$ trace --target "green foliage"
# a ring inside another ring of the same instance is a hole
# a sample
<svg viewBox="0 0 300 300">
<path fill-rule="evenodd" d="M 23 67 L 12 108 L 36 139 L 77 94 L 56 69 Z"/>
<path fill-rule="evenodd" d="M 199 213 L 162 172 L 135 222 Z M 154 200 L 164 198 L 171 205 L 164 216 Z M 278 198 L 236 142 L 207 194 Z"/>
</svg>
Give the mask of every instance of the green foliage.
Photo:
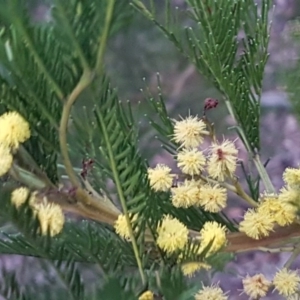
<svg viewBox="0 0 300 300">
<path fill-rule="evenodd" d="M 56 1 L 51 13 L 52 19 L 48 23 L 34 24 L 30 21 L 26 7 L 23 1 L 4 1 L 0 3 L 0 18 L 3 24 L 0 33 L 0 90 L 2 110 L 15 110 L 21 113 L 29 122 L 34 136 L 26 146 L 30 153 L 53 181 L 58 182 L 56 165 L 58 148 L 58 128 L 63 101 L 71 92 L 74 88 L 82 74 L 84 68 L 94 63 L 97 56 L 97 46 L 103 30 L 107 1 L 95 1 L 88 4 L 83 4 L 84 1 Z M 126 1 L 118 1 L 114 14 L 114 25 L 111 29 L 111 35 L 127 24 L 130 19 L 131 12 L 127 7 Z"/>
<path fill-rule="evenodd" d="M 155 193 L 150 189 L 147 173 L 148 164 L 139 148 L 139 129 L 130 102 L 122 103 L 117 91 L 112 85 L 102 63 L 106 39 L 128 25 L 133 11 L 127 1 L 114 1 L 54 0 L 50 20 L 44 23 L 33 24 L 22 0 L 0 0 L 0 111 L 16 110 L 29 121 L 33 136 L 15 156 L 15 161 L 35 179 L 42 177 L 40 171 L 52 181 L 42 190 L 47 196 L 47 191 L 60 190 L 61 181 L 57 171 L 57 161 L 61 153 L 64 166 L 63 175 L 68 174 L 73 185 L 78 181 L 73 198 L 72 191 L 62 192 L 75 202 L 67 205 L 85 204 L 84 209 L 92 203 L 79 203 L 78 191 L 84 186 L 86 194 L 97 194 L 96 201 L 102 201 L 111 208 L 115 202 L 114 212 L 121 208 L 124 214 L 138 214 L 138 219 L 133 225 L 134 234 L 129 242 L 121 239 L 109 225 L 88 220 L 76 221 L 70 218 L 61 234 L 53 238 L 39 235 L 39 222 L 27 203 L 17 209 L 10 204 L 10 197 L 13 186 L 5 185 L 0 189 L 1 217 L 14 226 L 9 233 L 6 228 L 0 231 L 0 253 L 34 256 L 41 261 L 45 260 L 45 271 L 49 266 L 56 271 L 57 286 L 39 287 L 44 299 L 136 299 L 149 288 L 165 299 L 191 299 L 200 286 L 192 285 L 183 278 L 177 255 L 166 255 L 145 238 L 157 238 L 157 228 L 164 214 L 169 214 L 183 222 L 190 230 L 200 231 L 206 221 L 215 221 L 225 226 L 231 231 L 236 231 L 236 225 L 223 213 L 217 214 L 209 213 L 199 208 L 175 209 L 170 200 L 170 192 Z M 230 112 L 237 122 L 237 130 L 250 153 L 259 149 L 259 103 L 263 70 L 267 59 L 268 27 L 267 16 L 269 1 L 263 0 L 259 17 L 257 6 L 250 0 L 237 1 L 189 0 L 188 4 L 190 9 L 189 20 L 191 27 L 180 33 L 178 24 L 172 23 L 173 17 L 170 1 L 165 2 L 166 24 L 162 25 L 156 18 L 154 0 L 149 12 L 141 1 L 133 1 L 133 6 L 154 22 L 186 57 L 209 79 L 222 94 Z M 165 105 L 166 101 L 160 87 L 157 99 L 148 91 L 143 94 L 154 114 L 150 118 L 151 124 L 157 131 L 164 148 L 174 155 L 178 146 L 169 140 L 173 132 L 173 125 Z M 32 299 L 35 295 L 31 288 L 25 287 L 23 293 L 13 274 L 7 277 L 2 289 L 4 297 L 13 292 L 16 299 Z M 98 286 L 92 292 L 88 289 L 80 271 L 80 263 L 99 266 L 102 276 Z M 93 159 L 93 169 L 85 176 L 80 176 L 81 169 L 69 167 L 68 152 L 75 166 L 79 159 Z M 199 255 L 194 254 L 194 246 L 190 243 L 183 253 L 183 261 L 204 260 L 211 244 Z M 233 257 L 220 254 L 207 259 L 218 270 L 223 270 L 225 262 Z M 258 182 L 249 177 L 248 182 L 256 196 L 259 189 Z M 66 129 L 70 130 L 69 145 L 63 138 Z M 246 36 L 239 42 L 238 35 L 241 29 Z M 77 98 L 85 103 L 74 107 L 74 103 Z M 93 106 L 91 111 L 87 107 L 91 102 Z"/>
<path fill-rule="evenodd" d="M 104 271 L 110 271 L 114 270 L 113 265 L 117 268 L 121 266 L 134 266 L 135 262 L 131 249 L 126 242 L 121 239 L 107 226 L 85 220 L 77 223 L 71 222 L 65 224 L 64 231 L 60 236 L 55 238 L 43 237 L 36 233 L 38 224 L 32 216 L 31 210 L 28 210 L 26 206 L 18 210 L 11 205 L 9 199 L 9 195 L 7 191 L 1 189 L 1 204 L 5 209 L 1 211 L 2 218 L 14 223 L 16 230 L 10 233 L 0 232 L 4 239 L 0 241 L 0 252 L 11 254 L 29 255 L 43 258 L 47 258 L 54 261 L 55 259 L 66 260 L 71 258 L 75 261 L 89 263 L 99 263 Z"/>
<path fill-rule="evenodd" d="M 0 294 L 1 296 L 6 298 L 7 299 L 25 300 L 30 298 L 26 296 L 20 291 L 20 287 L 16 279 L 16 275 L 14 273 L 10 273 L 4 269 L 1 273 L 2 277 L 5 283 L 1 285 Z"/>
<path fill-rule="evenodd" d="M 185 281 L 183 276 L 182 273 L 178 267 L 177 268 L 175 267 L 173 271 L 171 273 L 167 270 L 163 270 L 160 275 L 161 287 L 161 294 L 165 296 L 163 297 L 167 300 L 189 300 L 193 299 L 193 297 L 196 291 L 195 286 L 193 287 Z"/>
<path fill-rule="evenodd" d="M 298 119 L 299 121 L 300 111 L 300 105 L 299 94 L 300 90 L 299 83 L 300 72 L 299 74 L 300 66 L 300 61 L 299 56 L 294 62 L 293 60 L 293 65 L 291 69 L 283 71 L 282 74 L 282 82 L 286 87 L 287 91 L 289 95 L 289 99 L 291 102 L 293 111 Z M 300 38 L 299 31 L 299 24 L 300 20 L 296 18 L 296 20 L 291 21 L 289 25 L 290 33 L 291 36 L 295 42 L 296 47 L 299 47 Z"/>
<path fill-rule="evenodd" d="M 132 1 L 133 6 L 140 11 L 160 28 L 167 37 L 196 67 L 202 73 L 213 82 L 215 86 L 222 94 L 230 113 L 236 120 L 238 124 L 238 132 L 248 151 L 259 151 L 259 118 L 260 114 L 259 101 L 261 94 L 263 72 L 268 56 L 267 47 L 269 39 L 268 30 L 268 13 L 270 5 L 270 0 L 261 1 L 261 15 L 258 15 L 258 8 L 254 1 L 250 0 L 236 1 L 207 1 L 193 0 L 187 1 L 191 9 L 189 13 L 191 25 L 186 28 L 184 33 L 178 33 L 178 26 L 174 22 L 169 6 L 166 7 L 166 13 L 169 17 L 165 19 L 166 24 L 161 24 L 156 18 L 154 7 L 149 11 L 141 1 Z M 238 36 L 241 29 L 244 35 L 239 41 Z"/>
</svg>

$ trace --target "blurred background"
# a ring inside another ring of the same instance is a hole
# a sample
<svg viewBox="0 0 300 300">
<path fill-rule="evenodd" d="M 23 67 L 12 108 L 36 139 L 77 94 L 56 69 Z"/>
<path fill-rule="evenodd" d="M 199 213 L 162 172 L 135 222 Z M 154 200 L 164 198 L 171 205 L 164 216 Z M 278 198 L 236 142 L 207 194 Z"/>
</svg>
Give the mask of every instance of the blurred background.
<svg viewBox="0 0 300 300">
<path fill-rule="evenodd" d="M 106 61 L 108 72 L 119 92 L 119 96 L 122 101 L 130 100 L 139 123 L 141 135 L 140 143 L 143 154 L 150 160 L 150 164 L 167 163 L 170 167 L 174 163 L 172 157 L 161 148 L 148 122 L 146 101 L 140 89 L 148 88 L 153 94 L 157 94 L 157 77 L 159 72 L 160 83 L 171 117 L 176 118 L 180 115 L 185 116 L 190 112 L 194 115 L 202 113 L 205 97 L 220 98 L 218 93 L 175 48 L 155 26 L 135 11 L 132 20 L 127 27 L 111 39 L 107 52 Z M 279 190 L 283 184 L 282 173 L 287 166 L 297 167 L 300 162 L 300 94 L 300 65 L 299 61 L 300 47 L 300 24 L 297 19 L 300 15 L 300 0 L 274 0 L 274 9 L 270 14 L 272 21 L 271 37 L 269 47 L 270 56 L 265 72 L 264 85 L 261 103 L 261 156 L 263 161 L 270 160 L 267 169 L 275 186 Z M 250 275 L 261 272 L 271 279 L 276 269 L 282 267 L 288 256 L 284 254 L 268 254 L 259 252 L 237 255 L 234 261 L 229 263 L 226 269 L 227 273 L 201 274 L 192 280 L 198 280 L 220 282 L 223 289 L 231 291 L 229 299 L 249 299 L 244 295 L 240 295 L 242 287 L 241 280 L 248 272 Z M 18 270 L 22 281 L 33 280 L 42 284 L 49 283 L 40 270 L 38 260 L 17 256 L 1 255 L 0 260 L 0 267 L 9 270 Z M 230 138 L 236 138 L 234 131 L 228 131 L 229 127 L 233 125 L 233 120 L 228 116 L 225 105 L 220 101 L 218 108 L 209 112 L 209 119 L 215 122 L 216 130 L 220 139 L 225 135 Z M 44 22 L 50 19 L 49 8 L 52 1 L 40 0 L 27 0 L 29 5 L 33 22 Z M 240 219 L 244 209 L 233 195 L 230 195 L 230 205 L 226 213 L 231 217 Z M 83 276 L 92 283 L 97 284 L 97 269 L 87 265 L 82 267 Z M 179 10 L 186 8 L 185 0 L 174 0 L 170 3 Z M 241 143 L 237 141 L 240 151 L 240 159 L 248 159 Z M 187 20 L 184 14 L 180 15 L 180 26 L 185 27 Z M 264 299 L 282 299 L 274 293 Z M 158 7 L 161 6 L 163 12 L 164 1 L 156 0 Z M 300 260 L 293 266 L 300 268 Z M 31 265 L 35 265 L 33 273 Z"/>
</svg>

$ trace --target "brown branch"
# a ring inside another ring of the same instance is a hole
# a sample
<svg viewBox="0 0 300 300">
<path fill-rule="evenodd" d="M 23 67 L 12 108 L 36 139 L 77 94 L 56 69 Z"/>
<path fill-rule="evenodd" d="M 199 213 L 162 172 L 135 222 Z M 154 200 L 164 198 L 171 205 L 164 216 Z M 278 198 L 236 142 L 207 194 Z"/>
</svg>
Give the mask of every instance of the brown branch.
<svg viewBox="0 0 300 300">
<path fill-rule="evenodd" d="M 116 210 L 113 210 L 108 206 L 104 203 L 98 200 L 89 201 L 88 200 L 89 204 L 85 203 L 88 201 L 78 201 L 78 194 L 74 195 L 70 195 L 64 192 L 59 191 L 55 189 L 53 190 L 46 189 L 39 191 L 37 197 L 41 198 L 46 197 L 48 201 L 60 205 L 64 212 L 71 213 L 86 219 L 90 219 L 99 222 L 107 223 L 108 224 L 113 225 L 119 214 Z M 91 195 L 87 195 L 86 191 L 83 191 L 89 198 L 93 199 Z M 84 194 L 80 196 L 85 196 Z"/>
<path fill-rule="evenodd" d="M 279 227 L 267 237 L 257 240 L 250 238 L 243 233 L 239 232 L 229 233 L 227 234 L 228 244 L 223 250 L 223 252 L 244 252 L 258 250 L 263 247 L 274 247 L 279 244 L 289 241 L 290 239 L 300 237 L 300 224 L 293 224 L 285 227 Z M 83 202 L 79 202 L 73 197 L 61 192 L 56 191 L 54 192 L 50 192 L 40 193 L 41 196 L 46 196 L 49 201 L 59 204 L 65 212 L 71 213 L 80 216 L 84 218 L 91 219 L 97 222 L 101 222 L 113 225 L 118 217 L 118 213 L 105 206 L 105 204 L 100 202 L 97 203 L 97 207 L 90 205 L 86 206 Z M 153 242 L 153 237 L 149 232 L 145 234 L 147 242 Z M 199 236 L 199 232 L 190 230 L 190 236 L 195 237 Z"/>
<path fill-rule="evenodd" d="M 279 227 L 267 237 L 259 240 L 255 240 L 250 238 L 243 233 L 238 232 L 234 233 L 229 233 L 227 237 L 228 241 L 228 246 L 223 250 L 226 252 L 243 252 L 247 251 L 256 250 L 262 247 L 271 247 L 288 240 L 292 238 L 300 237 L 300 224 L 293 224 L 286 227 Z"/>
</svg>

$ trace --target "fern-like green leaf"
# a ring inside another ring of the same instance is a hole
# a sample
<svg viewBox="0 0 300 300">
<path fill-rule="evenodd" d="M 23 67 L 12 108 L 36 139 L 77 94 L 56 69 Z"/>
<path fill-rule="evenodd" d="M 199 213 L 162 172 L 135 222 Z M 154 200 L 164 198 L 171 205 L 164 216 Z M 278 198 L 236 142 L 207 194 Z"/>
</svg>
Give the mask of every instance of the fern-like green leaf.
<svg viewBox="0 0 300 300">
<path fill-rule="evenodd" d="M 234 1 L 209 1 L 191 0 L 187 1 L 190 7 L 189 16 L 194 23 L 185 30 L 185 39 L 180 35 L 174 35 L 173 30 L 176 26 L 171 24 L 161 24 L 155 17 L 154 11 L 149 11 L 140 1 L 136 0 L 131 4 L 158 26 L 169 39 L 197 68 L 203 74 L 214 83 L 215 87 L 222 93 L 229 110 L 240 126 L 238 133 L 249 151 L 256 151 L 260 149 L 259 138 L 259 119 L 260 113 L 259 106 L 264 68 L 268 57 L 267 47 L 269 39 L 268 31 L 269 27 L 268 20 L 268 13 L 270 5 L 270 0 L 262 0 L 260 16 L 258 14 L 258 7 L 252 0 Z M 238 54 L 240 49 L 238 36 L 241 29 L 246 35 L 241 41 L 242 54 Z"/>
</svg>

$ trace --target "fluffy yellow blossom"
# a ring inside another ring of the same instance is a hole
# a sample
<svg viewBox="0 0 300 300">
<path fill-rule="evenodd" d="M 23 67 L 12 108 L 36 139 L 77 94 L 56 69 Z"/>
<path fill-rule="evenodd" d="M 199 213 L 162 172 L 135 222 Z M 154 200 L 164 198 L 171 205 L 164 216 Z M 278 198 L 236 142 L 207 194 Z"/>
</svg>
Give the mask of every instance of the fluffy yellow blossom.
<svg viewBox="0 0 300 300">
<path fill-rule="evenodd" d="M 294 189 L 300 189 L 300 169 L 292 168 L 287 168 L 283 174 L 283 179 L 286 184 L 290 187 Z"/>
<path fill-rule="evenodd" d="M 224 293 L 220 287 L 213 285 L 211 286 L 202 286 L 204 287 L 200 290 L 199 290 L 197 294 L 195 294 L 195 300 L 227 300 L 228 298 L 228 296 Z"/>
<path fill-rule="evenodd" d="M 271 285 L 271 282 L 265 278 L 266 277 L 262 274 L 257 274 L 253 276 L 252 277 L 248 275 L 242 280 L 244 293 L 250 297 L 250 299 L 260 299 L 261 297 L 265 297 Z"/>
<path fill-rule="evenodd" d="M 0 176 L 2 176 L 6 174 L 10 169 L 12 165 L 13 161 L 13 157 L 10 152 L 9 148 L 8 148 L 0 143 Z M 1 133 L 1 129 L 0 131 Z"/>
<path fill-rule="evenodd" d="M 225 208 L 227 200 L 227 193 L 226 189 L 221 187 L 218 185 L 212 186 L 208 184 L 200 187 L 200 205 L 203 206 L 204 210 L 214 213 L 220 212 L 223 208 Z"/>
<path fill-rule="evenodd" d="M 36 212 L 40 223 L 40 227 L 42 235 L 47 235 L 47 234 L 49 230 L 50 236 L 54 236 L 58 234 L 62 231 L 64 224 L 65 220 L 63 212 L 61 208 L 58 204 L 44 202 L 40 204 L 35 206 Z"/>
<path fill-rule="evenodd" d="M 281 226 L 285 226 L 290 224 L 295 220 L 296 216 L 296 207 L 291 204 L 287 202 L 281 201 L 280 200 L 277 195 L 264 195 L 262 199 L 262 201 L 257 210 L 259 214 L 264 215 L 270 215 L 271 218 L 273 218 L 274 222 Z"/>
<path fill-rule="evenodd" d="M 274 222 L 273 218 L 269 215 L 265 215 L 253 209 L 249 209 L 245 214 L 244 216 L 244 220 L 240 222 L 239 229 L 240 232 L 243 232 L 248 236 L 254 239 L 259 239 L 263 237 L 265 237 L 269 235 L 270 231 L 272 231 L 274 226 Z"/>
<path fill-rule="evenodd" d="M 158 164 L 154 169 L 152 168 L 148 168 L 148 180 L 149 178 L 151 188 L 156 191 L 165 191 L 169 190 L 172 186 L 173 180 L 174 175 L 170 174 L 171 170 L 168 166 L 162 164 Z"/>
<path fill-rule="evenodd" d="M 29 196 L 29 194 L 30 192 L 28 188 L 24 187 L 19 187 L 12 192 L 11 197 L 11 201 L 13 205 L 17 208 L 18 208 L 25 203 Z"/>
<path fill-rule="evenodd" d="M 206 222 L 200 232 L 200 242 L 201 248 L 200 246 L 199 252 L 201 252 L 204 250 L 210 245 L 209 251 L 207 252 L 207 256 L 216 252 L 222 248 L 227 242 L 226 233 L 226 228 L 218 223 L 214 221 L 210 222 Z"/>
<path fill-rule="evenodd" d="M 298 294 L 298 290 L 297 293 L 294 294 L 286 298 L 288 300 L 300 300 L 300 295 Z"/>
<path fill-rule="evenodd" d="M 157 240 L 157 245 L 166 252 L 171 253 L 179 249 L 183 249 L 187 243 L 188 239 L 188 231 L 187 227 L 178 220 L 169 215 L 165 215 L 161 223 L 158 227 L 157 232 L 158 235 Z"/>
<path fill-rule="evenodd" d="M 199 196 L 199 187 L 196 181 L 192 181 L 186 180 L 185 181 L 178 184 L 178 186 L 171 189 L 172 193 L 171 200 L 172 200 L 172 204 L 176 207 L 182 207 L 186 208 L 196 204 L 198 202 Z"/>
<path fill-rule="evenodd" d="M 37 191 L 33 191 L 30 196 L 28 204 L 32 208 L 35 213 L 37 213 L 38 209 L 39 209 L 40 205 L 47 202 L 47 197 L 42 197 L 38 196 L 38 192 Z"/>
<path fill-rule="evenodd" d="M 201 173 L 204 169 L 206 163 L 206 159 L 203 153 L 195 148 L 191 149 L 184 149 L 178 153 L 177 158 L 177 163 L 178 167 L 182 170 L 183 173 L 190 175 L 197 175 Z"/>
<path fill-rule="evenodd" d="M 183 119 L 179 121 L 176 120 L 174 126 L 174 130 L 173 139 L 176 143 L 180 144 L 181 147 L 188 148 L 195 148 L 197 147 L 203 142 L 204 136 L 208 134 L 208 132 L 206 129 L 206 124 L 200 119 L 197 116 L 195 117 L 190 116 L 185 119 Z"/>
<path fill-rule="evenodd" d="M 0 136 L 0 144 L 5 145 L 3 146 L 14 148 L 12 149 L 17 149 L 20 143 L 25 142 L 30 136 L 30 130 L 28 122 L 17 112 L 9 112 L 4 114 L 0 118 L 0 129 L 1 127 Z"/>
<path fill-rule="evenodd" d="M 138 299 L 139 300 L 153 300 L 154 298 L 154 296 L 152 292 L 151 291 L 147 291 L 143 293 Z"/>
<path fill-rule="evenodd" d="M 237 163 L 237 157 L 238 151 L 235 146 L 233 142 L 226 140 L 221 144 L 214 144 L 211 146 L 207 169 L 209 175 L 217 180 L 224 181 L 228 175 L 233 175 L 236 169 Z"/>
<path fill-rule="evenodd" d="M 294 271 L 283 268 L 276 273 L 273 280 L 273 284 L 280 295 L 282 295 L 286 297 L 291 296 L 297 292 L 299 287 L 300 279 L 299 275 L 298 275 L 297 271 Z"/>
<path fill-rule="evenodd" d="M 182 264 L 181 268 L 184 275 L 190 277 L 191 277 L 197 272 L 202 269 L 208 270 L 212 267 L 208 264 L 203 262 L 187 262 L 183 264 Z"/>
<path fill-rule="evenodd" d="M 121 237 L 128 240 L 130 239 L 130 235 L 128 225 L 126 220 L 126 216 L 123 214 L 119 214 L 118 218 L 115 222 L 114 227 L 117 234 Z M 137 214 L 133 215 L 130 215 L 131 223 L 131 224 L 135 222 L 137 219 Z"/>
<path fill-rule="evenodd" d="M 300 202 L 300 190 L 296 189 L 292 189 L 291 187 L 285 187 L 281 189 L 279 195 L 279 200 L 282 202 L 288 203 L 293 205 L 295 206 L 299 206 Z"/>
</svg>

